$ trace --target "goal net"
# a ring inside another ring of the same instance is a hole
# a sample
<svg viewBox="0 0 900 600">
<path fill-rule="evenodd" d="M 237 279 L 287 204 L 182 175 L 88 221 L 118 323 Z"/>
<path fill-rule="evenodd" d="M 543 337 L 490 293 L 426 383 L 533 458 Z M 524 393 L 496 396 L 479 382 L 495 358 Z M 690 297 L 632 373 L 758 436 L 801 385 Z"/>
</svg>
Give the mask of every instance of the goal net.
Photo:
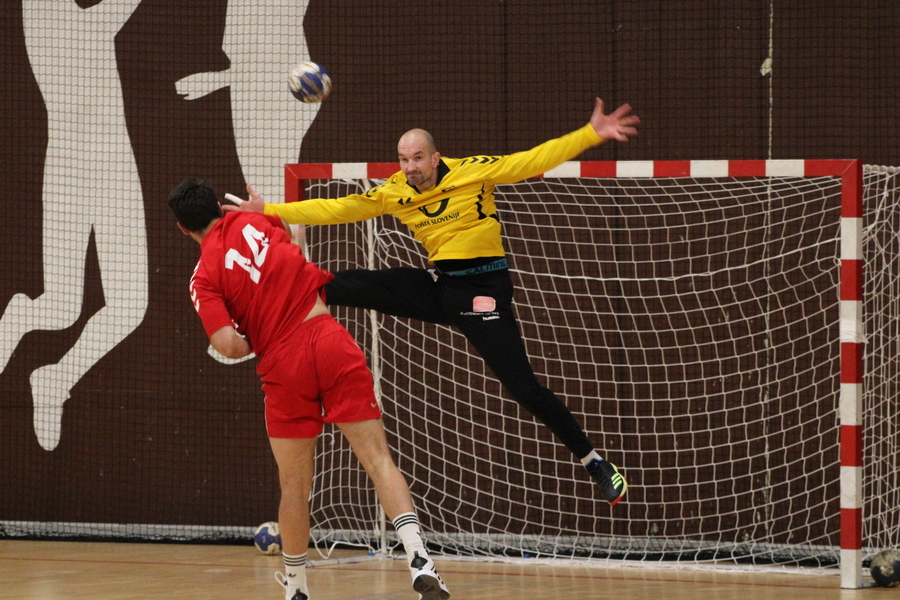
<svg viewBox="0 0 900 600">
<path fill-rule="evenodd" d="M 863 488 L 863 539 L 868 556 L 881 549 L 900 547 L 900 474 L 897 467 L 900 461 L 900 362 L 900 260 L 900 167 L 865 166 L 864 177 L 866 226 L 864 241 L 866 267 L 864 317 L 866 337 L 863 414 L 865 444 L 863 448 L 864 481 Z"/>
<path fill-rule="evenodd" d="M 848 557 L 857 565 L 848 576 L 858 582 L 861 553 L 860 394 L 861 286 L 859 165 L 852 161 L 698 161 L 679 163 L 567 163 L 543 176 L 495 190 L 515 287 L 515 307 L 537 377 L 565 401 L 604 456 L 619 466 L 631 484 L 624 502 L 611 508 L 603 501 L 579 463 L 551 434 L 511 400 L 459 333 L 450 328 L 348 308 L 335 311 L 370 354 L 396 460 L 410 482 L 427 538 L 438 550 L 462 556 L 623 559 L 627 560 L 835 566 Z M 394 544 L 393 532 L 379 515 L 375 494 L 337 434 L 323 443 L 313 500 L 314 534 L 321 544 Z M 306 228 L 309 256 L 326 269 L 426 266 L 424 254 L 403 225 L 389 216 L 365 223 Z M 362 192 L 395 171 L 395 164 L 286 165 L 286 201 Z M 866 483 L 866 495 L 877 494 L 884 514 L 873 528 L 897 527 L 895 476 L 886 462 L 883 482 Z M 893 335 L 877 355 L 877 369 L 895 371 L 896 319 Z M 867 405 L 865 415 L 895 429 L 896 410 Z M 897 301 L 896 276 L 876 293 L 881 302 Z M 894 375 L 884 374 L 883 400 L 896 397 Z M 883 240 L 897 257 L 896 230 L 882 232 Z"/>
</svg>

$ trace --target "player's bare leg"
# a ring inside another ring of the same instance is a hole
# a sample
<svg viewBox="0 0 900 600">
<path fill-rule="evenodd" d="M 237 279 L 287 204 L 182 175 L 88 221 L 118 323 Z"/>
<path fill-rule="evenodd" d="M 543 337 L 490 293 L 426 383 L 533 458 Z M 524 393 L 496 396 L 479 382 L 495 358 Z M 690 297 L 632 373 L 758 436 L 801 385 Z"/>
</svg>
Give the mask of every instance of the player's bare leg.
<svg viewBox="0 0 900 600">
<path fill-rule="evenodd" d="M 281 499 L 279 507 L 279 524 L 282 540 L 282 550 L 285 561 L 285 573 L 276 572 L 276 580 L 285 586 L 286 600 L 308 600 L 309 596 L 305 565 L 310 535 L 310 523 L 309 498 L 313 481 L 316 438 L 295 439 L 279 438 L 270 438 L 270 444 L 278 466 L 281 491 Z"/>
<path fill-rule="evenodd" d="M 376 491 L 387 516 L 391 519 L 407 554 L 407 559 L 415 590 L 420 594 L 421 600 L 447 600 L 451 595 L 443 582 L 426 550 L 420 533 L 418 520 L 406 480 L 393 461 L 381 419 L 338 424 L 358 459 L 375 485 Z"/>
</svg>

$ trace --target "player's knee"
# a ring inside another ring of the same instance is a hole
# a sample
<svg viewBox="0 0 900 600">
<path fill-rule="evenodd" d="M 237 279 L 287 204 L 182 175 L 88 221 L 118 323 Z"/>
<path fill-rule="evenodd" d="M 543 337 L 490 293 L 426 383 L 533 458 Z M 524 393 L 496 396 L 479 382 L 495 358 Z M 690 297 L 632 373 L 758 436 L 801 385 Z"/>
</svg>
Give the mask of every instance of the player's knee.
<svg viewBox="0 0 900 600">
<path fill-rule="evenodd" d="M 365 457 L 360 457 L 360 461 L 369 476 L 373 481 L 377 482 L 385 480 L 395 476 L 400 473 L 390 454 L 389 450 L 385 449 L 384 450 L 373 453 Z"/>
<path fill-rule="evenodd" d="M 543 421 L 545 415 L 551 414 L 557 410 L 560 402 L 556 396 L 549 389 L 538 386 L 523 388 L 509 391 L 518 404 Z"/>
<path fill-rule="evenodd" d="M 298 498 L 307 498 L 311 489 L 311 479 L 302 472 L 293 470 L 279 470 L 279 481 L 282 495 Z"/>
</svg>

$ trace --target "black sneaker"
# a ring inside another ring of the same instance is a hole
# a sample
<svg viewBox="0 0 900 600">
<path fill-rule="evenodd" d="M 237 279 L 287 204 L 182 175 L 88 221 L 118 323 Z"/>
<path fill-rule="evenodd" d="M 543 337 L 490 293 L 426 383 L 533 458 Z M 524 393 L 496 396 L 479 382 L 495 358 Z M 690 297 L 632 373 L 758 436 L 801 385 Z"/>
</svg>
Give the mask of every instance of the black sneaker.
<svg viewBox="0 0 900 600">
<path fill-rule="evenodd" d="M 598 485 L 606 500 L 613 506 L 619 502 L 624 496 L 627 488 L 627 481 L 618 471 L 615 465 L 605 460 L 592 459 L 586 466 L 587 471 Z"/>
</svg>

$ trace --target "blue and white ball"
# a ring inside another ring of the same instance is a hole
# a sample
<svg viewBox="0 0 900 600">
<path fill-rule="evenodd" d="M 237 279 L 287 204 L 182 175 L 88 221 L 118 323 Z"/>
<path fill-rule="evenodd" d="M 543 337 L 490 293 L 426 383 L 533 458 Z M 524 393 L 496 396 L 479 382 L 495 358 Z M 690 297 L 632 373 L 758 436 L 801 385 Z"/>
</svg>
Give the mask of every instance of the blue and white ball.
<svg viewBox="0 0 900 600">
<path fill-rule="evenodd" d="M 280 530 L 277 522 L 267 522 L 258 526 L 255 531 L 253 537 L 256 548 L 263 554 L 268 555 L 272 555 L 280 553 L 282 548 Z"/>
<path fill-rule="evenodd" d="M 305 61 L 294 66 L 291 70 L 289 76 L 289 89 L 296 99 L 306 103 L 316 103 L 325 99 L 331 93 L 332 83 L 329 73 L 322 65 L 309 61 Z"/>
</svg>

